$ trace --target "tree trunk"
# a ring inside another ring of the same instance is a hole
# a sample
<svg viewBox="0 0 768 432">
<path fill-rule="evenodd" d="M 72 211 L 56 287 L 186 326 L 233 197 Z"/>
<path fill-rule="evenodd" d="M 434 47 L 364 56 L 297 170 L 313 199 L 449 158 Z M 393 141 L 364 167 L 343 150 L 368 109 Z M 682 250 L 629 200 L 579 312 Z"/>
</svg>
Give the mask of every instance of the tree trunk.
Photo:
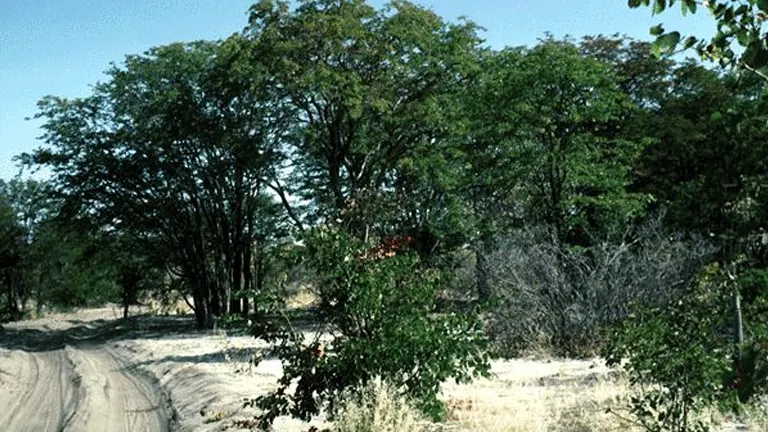
<svg viewBox="0 0 768 432">
<path fill-rule="evenodd" d="M 192 275 L 192 278 L 186 278 L 192 286 L 193 301 L 197 327 L 200 329 L 209 328 L 212 326 L 211 314 L 212 300 L 212 293 L 204 273 L 199 275 Z"/>
<path fill-rule="evenodd" d="M 209 326 L 210 322 L 208 311 L 208 303 L 206 299 L 198 293 L 193 293 L 194 312 L 196 320 L 196 324 L 199 329 L 203 329 Z"/>
<path fill-rule="evenodd" d="M 475 267 L 476 283 L 478 298 L 481 302 L 490 300 L 493 295 L 489 279 L 489 261 L 487 257 L 488 249 L 483 242 L 480 246 L 476 249 L 476 263 Z"/>
<path fill-rule="evenodd" d="M 249 291 L 253 289 L 252 255 L 253 241 L 254 237 L 253 232 L 253 213 L 250 209 L 250 203 L 249 205 L 249 216 L 247 220 L 247 242 L 243 246 L 243 258 L 241 263 L 243 282 L 243 289 Z M 250 312 L 250 303 L 248 298 L 246 295 L 243 299 L 243 314 L 247 316 Z"/>
<path fill-rule="evenodd" d="M 241 314 L 242 312 L 242 302 L 240 298 L 234 298 L 234 295 L 233 298 L 230 298 L 229 305 L 229 313 L 232 314 Z"/>
<path fill-rule="evenodd" d="M 209 314 L 217 317 L 221 316 L 222 311 L 221 304 L 222 306 L 221 286 L 213 286 L 211 290 L 210 303 L 210 307 Z"/>
<path fill-rule="evenodd" d="M 244 251 L 243 248 L 242 232 L 241 227 L 238 227 L 239 232 L 235 232 L 236 240 L 234 246 L 235 251 L 233 255 L 233 259 L 230 270 L 232 277 L 231 296 L 229 310 L 230 314 L 238 314 L 242 313 L 241 299 L 238 297 L 243 290 L 243 283 L 242 264 Z"/>
</svg>

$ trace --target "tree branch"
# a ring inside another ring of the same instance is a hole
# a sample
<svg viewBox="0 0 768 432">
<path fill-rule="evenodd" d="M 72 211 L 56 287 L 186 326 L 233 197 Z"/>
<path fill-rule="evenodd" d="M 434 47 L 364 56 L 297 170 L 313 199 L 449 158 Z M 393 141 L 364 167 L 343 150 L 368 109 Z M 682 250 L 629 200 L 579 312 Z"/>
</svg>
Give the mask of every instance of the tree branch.
<svg viewBox="0 0 768 432">
<path fill-rule="evenodd" d="M 276 178 L 274 181 L 275 184 L 267 183 L 268 187 L 277 193 L 280 198 L 282 204 L 287 213 L 290 218 L 294 223 L 299 230 L 303 232 L 304 228 L 302 223 L 295 213 L 293 209 L 288 201 L 284 189 Z"/>
</svg>

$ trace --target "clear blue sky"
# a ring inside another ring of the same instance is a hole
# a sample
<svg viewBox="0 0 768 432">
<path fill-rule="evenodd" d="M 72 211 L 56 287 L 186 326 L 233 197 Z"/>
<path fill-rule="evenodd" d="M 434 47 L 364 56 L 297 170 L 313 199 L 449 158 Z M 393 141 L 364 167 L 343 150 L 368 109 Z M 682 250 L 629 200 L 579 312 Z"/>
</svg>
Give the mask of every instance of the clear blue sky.
<svg viewBox="0 0 768 432">
<path fill-rule="evenodd" d="M 179 41 L 223 38 L 242 29 L 246 23 L 246 12 L 253 0 L 0 0 L 0 178 L 9 179 L 18 172 L 12 156 L 38 147 L 39 121 L 24 119 L 35 114 L 37 100 L 46 95 L 73 97 L 88 95 L 89 86 L 101 79 L 110 62 L 120 62 L 126 54 L 141 53 L 149 47 Z M 683 33 L 711 34 L 713 25 L 705 10 L 684 19 L 677 9 L 652 18 L 650 8 L 630 10 L 625 0 L 424 0 L 416 2 L 429 7 L 450 21 L 464 15 L 486 29 L 483 35 L 491 46 L 498 47 L 534 44 L 546 31 L 558 37 L 621 33 L 640 39 L 650 40 L 649 27 L 660 22 Z M 387 0 L 370 0 L 378 7 Z"/>
</svg>

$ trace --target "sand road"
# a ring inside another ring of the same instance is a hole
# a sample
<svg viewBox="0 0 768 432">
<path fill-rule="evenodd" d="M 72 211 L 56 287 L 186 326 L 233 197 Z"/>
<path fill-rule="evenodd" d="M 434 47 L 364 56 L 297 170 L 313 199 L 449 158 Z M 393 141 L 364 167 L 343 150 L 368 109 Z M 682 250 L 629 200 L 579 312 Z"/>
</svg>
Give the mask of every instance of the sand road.
<svg viewBox="0 0 768 432">
<path fill-rule="evenodd" d="M 103 330 L 81 321 L 62 321 L 41 320 L 8 325 L 0 336 L 0 430 L 9 432 L 22 431 L 70 431 L 77 432 L 100 431 L 171 431 L 173 414 L 168 398 L 155 381 L 134 368 L 109 347 Z"/>
</svg>

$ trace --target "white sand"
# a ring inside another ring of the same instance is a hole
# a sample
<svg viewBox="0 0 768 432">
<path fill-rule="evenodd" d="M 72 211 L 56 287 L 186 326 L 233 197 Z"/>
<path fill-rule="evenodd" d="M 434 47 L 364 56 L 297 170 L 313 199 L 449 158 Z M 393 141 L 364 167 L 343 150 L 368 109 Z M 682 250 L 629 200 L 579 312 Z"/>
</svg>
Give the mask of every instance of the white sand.
<svg viewBox="0 0 768 432">
<path fill-rule="evenodd" d="M 252 420 L 257 411 L 243 403 L 275 388 L 282 369 L 278 360 L 268 359 L 253 364 L 264 352 L 266 344 L 248 336 L 230 336 L 195 331 L 193 317 L 144 317 L 124 323 L 118 319 L 120 311 L 116 308 L 105 308 L 6 325 L 5 335 L 0 335 L 0 408 L 0 431 L 156 431 L 169 430 L 196 431 L 245 430 L 239 422 Z M 450 407 L 450 422 L 441 428 L 449 430 L 496 431 L 589 431 L 630 430 L 616 416 L 605 412 L 607 407 L 619 407 L 627 394 L 627 383 L 596 360 L 521 360 L 492 362 L 494 377 L 467 385 L 444 384 L 442 396 Z M 274 431 L 299 432 L 330 427 L 320 418 L 309 424 L 287 418 L 278 418 Z M 721 430 L 761 430 L 727 423 Z"/>
</svg>

